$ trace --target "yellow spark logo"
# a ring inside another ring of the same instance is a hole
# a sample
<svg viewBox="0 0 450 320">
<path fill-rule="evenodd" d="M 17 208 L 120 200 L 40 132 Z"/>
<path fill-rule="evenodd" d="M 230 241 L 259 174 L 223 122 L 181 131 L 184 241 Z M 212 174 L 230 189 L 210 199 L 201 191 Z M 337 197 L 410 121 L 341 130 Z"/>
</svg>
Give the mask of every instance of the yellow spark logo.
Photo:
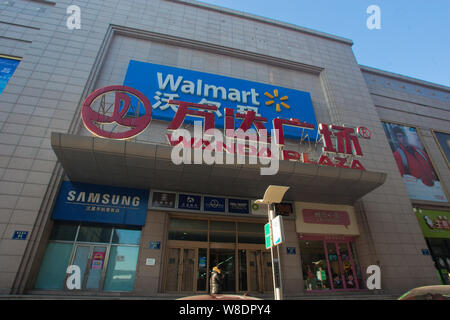
<svg viewBox="0 0 450 320">
<path fill-rule="evenodd" d="M 264 93 L 265 97 L 266 95 L 270 100 L 265 103 L 268 106 L 270 106 L 274 104 L 275 102 L 275 98 L 279 98 L 277 97 L 279 96 L 278 89 L 274 89 L 273 95 L 267 92 Z M 280 104 L 285 108 L 290 110 L 290 106 L 284 102 L 284 101 L 288 100 L 288 96 L 284 96 L 280 98 L 279 97 L 280 102 L 281 103 L 276 103 L 276 110 L 277 112 L 281 112 L 281 109 Z"/>
</svg>

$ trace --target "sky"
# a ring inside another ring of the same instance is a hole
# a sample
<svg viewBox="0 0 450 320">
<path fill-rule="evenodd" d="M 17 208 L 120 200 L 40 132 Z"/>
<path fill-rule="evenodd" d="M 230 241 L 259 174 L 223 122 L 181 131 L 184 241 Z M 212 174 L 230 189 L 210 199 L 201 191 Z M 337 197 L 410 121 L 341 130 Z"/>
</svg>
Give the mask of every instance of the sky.
<svg viewBox="0 0 450 320">
<path fill-rule="evenodd" d="M 352 49 L 359 64 L 442 85 L 450 87 L 450 0 L 445 0 L 201 0 L 203 2 L 284 22 L 349 39 L 354 43 Z M 377 5 L 380 10 L 380 28 L 371 30 L 367 26 L 367 19 L 373 23 L 374 11 L 366 12 L 370 5 Z"/>
</svg>

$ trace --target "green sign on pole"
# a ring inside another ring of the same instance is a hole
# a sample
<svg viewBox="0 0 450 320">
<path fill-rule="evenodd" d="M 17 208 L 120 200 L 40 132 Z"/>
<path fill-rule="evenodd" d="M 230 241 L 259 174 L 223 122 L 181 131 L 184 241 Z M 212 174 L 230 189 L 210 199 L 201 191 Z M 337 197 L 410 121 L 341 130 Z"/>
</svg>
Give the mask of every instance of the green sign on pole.
<svg viewBox="0 0 450 320">
<path fill-rule="evenodd" d="M 266 249 L 270 249 L 272 247 L 271 236 L 270 227 L 270 223 L 266 223 L 264 227 L 265 235 L 265 243 Z"/>
</svg>

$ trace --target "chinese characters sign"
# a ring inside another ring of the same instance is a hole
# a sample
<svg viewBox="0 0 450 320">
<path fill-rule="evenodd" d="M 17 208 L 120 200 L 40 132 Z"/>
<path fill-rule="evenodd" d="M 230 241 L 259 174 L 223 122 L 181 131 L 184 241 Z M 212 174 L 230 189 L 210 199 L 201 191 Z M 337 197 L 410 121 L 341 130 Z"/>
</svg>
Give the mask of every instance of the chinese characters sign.
<svg viewBox="0 0 450 320">
<path fill-rule="evenodd" d="M 318 210 L 312 209 L 303 209 L 303 219 L 305 223 L 322 224 L 343 225 L 347 228 L 350 224 L 350 219 L 349 214 L 345 211 Z"/>
<path fill-rule="evenodd" d="M 444 211 L 440 211 L 420 209 L 416 209 L 416 213 L 418 221 L 423 233 L 426 238 L 450 238 L 450 212 Z"/>
</svg>

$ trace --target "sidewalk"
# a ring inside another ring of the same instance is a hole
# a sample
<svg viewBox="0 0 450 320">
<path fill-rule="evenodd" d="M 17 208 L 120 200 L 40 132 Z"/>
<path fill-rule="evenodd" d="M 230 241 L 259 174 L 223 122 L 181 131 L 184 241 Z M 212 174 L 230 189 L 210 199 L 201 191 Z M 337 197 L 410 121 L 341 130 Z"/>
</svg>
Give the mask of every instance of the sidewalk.
<svg viewBox="0 0 450 320">
<path fill-rule="evenodd" d="M 152 296 L 127 296 L 113 295 L 109 296 L 74 294 L 69 295 L 65 294 L 64 295 L 46 294 L 25 294 L 21 295 L 0 295 L 0 300 L 175 300 L 179 298 L 185 297 L 188 295 L 168 294 L 159 294 Z M 284 300 L 395 300 L 400 296 L 397 295 L 381 293 L 377 294 L 369 293 L 335 293 L 331 294 L 315 294 L 293 295 L 288 295 L 284 297 Z M 251 294 L 248 296 L 257 297 L 266 300 L 273 300 L 273 294 Z"/>
</svg>

